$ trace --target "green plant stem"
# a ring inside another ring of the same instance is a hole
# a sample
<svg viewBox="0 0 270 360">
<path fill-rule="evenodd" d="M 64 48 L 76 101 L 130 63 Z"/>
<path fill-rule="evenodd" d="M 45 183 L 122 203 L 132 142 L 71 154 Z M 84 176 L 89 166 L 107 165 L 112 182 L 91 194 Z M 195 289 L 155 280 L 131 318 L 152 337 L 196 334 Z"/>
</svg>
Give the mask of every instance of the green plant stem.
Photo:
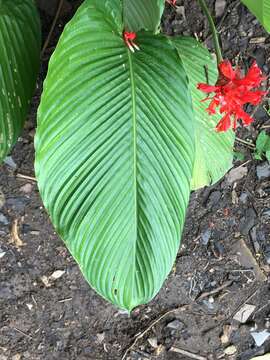
<svg viewBox="0 0 270 360">
<path fill-rule="evenodd" d="M 218 64 L 223 61 L 223 59 L 219 41 L 218 33 L 215 26 L 213 19 L 207 6 L 204 0 L 198 0 L 198 2 L 200 5 L 208 20 L 209 24 L 213 37 L 214 45 Z"/>
</svg>

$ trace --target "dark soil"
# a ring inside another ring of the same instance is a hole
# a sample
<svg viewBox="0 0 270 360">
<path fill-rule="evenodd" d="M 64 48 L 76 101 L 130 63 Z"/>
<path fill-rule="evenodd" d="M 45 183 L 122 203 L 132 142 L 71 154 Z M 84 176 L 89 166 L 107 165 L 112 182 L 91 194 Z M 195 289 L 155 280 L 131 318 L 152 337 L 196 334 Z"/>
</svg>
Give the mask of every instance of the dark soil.
<svg viewBox="0 0 270 360">
<path fill-rule="evenodd" d="M 46 360 L 121 359 L 128 348 L 134 343 L 127 355 L 128 359 L 191 359 L 191 355 L 182 351 L 198 355 L 203 359 L 236 359 L 247 360 L 256 355 L 270 353 L 270 338 L 258 347 L 251 335 L 251 331 L 270 330 L 270 292 L 269 288 L 270 256 L 270 181 L 266 162 L 253 160 L 251 147 L 238 142 L 235 148 L 246 157 L 242 162 L 236 160 L 235 169 L 216 185 L 193 193 L 191 199 L 181 248 L 174 269 L 159 293 L 152 302 L 135 310 L 130 317 L 102 299 L 91 289 L 83 278 L 77 266 L 56 234 L 42 205 L 35 181 L 21 178 L 20 174 L 34 176 L 33 164 L 34 156 L 33 140 L 37 107 L 39 103 L 43 79 L 46 75 L 47 63 L 65 24 L 72 16 L 79 1 L 73 1 L 60 17 L 52 39 L 44 55 L 37 89 L 25 130 L 11 155 L 17 169 L 9 165 L 1 165 L 0 171 L 0 360 Z M 268 75 L 270 64 L 270 38 L 257 21 L 238 1 L 227 1 L 228 16 L 221 16 L 217 20 L 226 57 L 245 67 L 255 59 Z M 164 31 L 169 34 L 195 35 L 212 48 L 211 38 L 206 22 L 194 0 L 178 1 L 178 12 L 168 6 L 163 21 Z M 270 124 L 270 120 L 265 105 L 256 111 L 256 122 L 252 127 L 242 130 L 237 136 L 254 142 L 261 128 Z M 244 304 L 255 305 L 255 309 L 248 320 L 242 324 L 233 318 Z M 44 40 L 46 38 L 54 16 L 41 10 Z M 61 278 L 54 280 L 49 277 L 57 270 L 63 270 Z M 136 335 L 144 331 L 144 335 L 135 343 Z M 22 244 L 16 238 L 16 224 Z M 266 175 L 262 178 L 263 164 Z M 208 1 L 213 7 L 216 1 Z"/>
</svg>

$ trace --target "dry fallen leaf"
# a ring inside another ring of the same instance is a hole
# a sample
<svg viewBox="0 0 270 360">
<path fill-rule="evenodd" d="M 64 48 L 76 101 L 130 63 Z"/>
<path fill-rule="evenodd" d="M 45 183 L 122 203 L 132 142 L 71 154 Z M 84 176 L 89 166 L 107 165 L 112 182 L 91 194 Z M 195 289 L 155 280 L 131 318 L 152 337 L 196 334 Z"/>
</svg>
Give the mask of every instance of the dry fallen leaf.
<svg viewBox="0 0 270 360">
<path fill-rule="evenodd" d="M 253 360 L 270 360 L 270 353 L 266 354 L 262 356 L 260 356 L 250 359 Z"/>
<path fill-rule="evenodd" d="M 157 356 L 161 355 L 163 352 L 164 354 L 165 348 L 161 343 L 155 350 L 154 354 Z"/>
<path fill-rule="evenodd" d="M 21 239 L 19 235 L 18 226 L 18 219 L 15 219 L 12 225 L 11 232 L 11 237 L 12 243 L 14 243 L 16 247 L 20 247 L 25 246 L 25 245 Z"/>
<path fill-rule="evenodd" d="M 50 275 L 49 280 L 53 280 L 53 281 L 58 279 L 62 277 L 65 273 L 66 272 L 61 270 L 57 270 L 55 271 Z"/>
<path fill-rule="evenodd" d="M 43 276 L 40 278 L 43 283 L 45 286 L 46 287 L 51 287 L 51 285 L 49 281 L 49 278 L 48 277 L 44 275 L 45 276 Z"/>
<path fill-rule="evenodd" d="M 248 304 L 244 304 L 235 315 L 233 318 L 234 320 L 239 321 L 239 322 L 244 324 L 249 318 L 252 314 L 256 308 L 256 306 Z"/>
<path fill-rule="evenodd" d="M 12 360 L 20 360 L 22 356 L 21 354 L 17 354 L 12 356 Z"/>
<path fill-rule="evenodd" d="M 223 328 L 223 333 L 220 338 L 222 344 L 228 344 L 230 340 L 230 337 L 232 333 L 233 329 L 231 325 L 224 325 Z"/>
<path fill-rule="evenodd" d="M 228 347 L 224 350 L 224 353 L 227 355 L 232 355 L 236 353 L 237 352 L 237 348 L 233 345 L 232 345 Z"/>
</svg>

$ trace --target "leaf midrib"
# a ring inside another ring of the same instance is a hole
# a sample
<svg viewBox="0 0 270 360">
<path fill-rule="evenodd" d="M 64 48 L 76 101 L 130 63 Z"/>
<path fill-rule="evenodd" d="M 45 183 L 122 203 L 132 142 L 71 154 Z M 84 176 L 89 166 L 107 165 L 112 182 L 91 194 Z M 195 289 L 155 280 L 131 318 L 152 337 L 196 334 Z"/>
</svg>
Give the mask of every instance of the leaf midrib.
<svg viewBox="0 0 270 360">
<path fill-rule="evenodd" d="M 132 112 L 132 129 L 133 133 L 132 137 L 133 141 L 133 170 L 134 192 L 134 209 L 135 213 L 134 230 L 133 258 L 133 263 L 132 268 L 133 266 L 132 277 L 132 295 L 131 299 L 134 299 L 135 279 L 136 256 L 137 244 L 137 239 L 138 235 L 137 231 L 138 225 L 138 188 L 137 184 L 138 180 L 137 163 L 137 123 L 136 94 L 136 88 L 134 74 L 132 55 L 129 49 L 127 49 L 130 75 L 131 90 Z M 132 304 L 129 304 L 131 307 L 132 309 Z"/>
</svg>

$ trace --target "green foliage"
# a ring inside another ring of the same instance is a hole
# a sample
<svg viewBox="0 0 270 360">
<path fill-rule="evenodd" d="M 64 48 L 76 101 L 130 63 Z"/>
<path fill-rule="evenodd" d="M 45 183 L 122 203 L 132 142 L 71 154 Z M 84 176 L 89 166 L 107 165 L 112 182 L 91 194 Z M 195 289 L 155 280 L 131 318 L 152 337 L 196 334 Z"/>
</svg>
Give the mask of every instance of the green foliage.
<svg viewBox="0 0 270 360">
<path fill-rule="evenodd" d="M 190 89 L 192 97 L 195 119 L 195 138 L 196 154 L 191 188 L 195 190 L 199 188 L 213 184 L 221 179 L 232 166 L 233 154 L 233 147 L 235 136 L 232 130 L 225 133 L 217 133 L 214 128 L 220 119 L 220 115 L 210 116 L 206 112 L 209 102 L 201 102 L 207 96 L 197 89 L 197 84 L 201 82 L 206 83 L 215 84 L 217 79 L 217 66 L 216 62 L 211 56 L 208 50 L 193 38 L 184 37 L 174 38 L 171 41 L 177 49 L 180 57 L 183 62 L 189 81 Z"/>
<path fill-rule="evenodd" d="M 122 37 L 123 26 L 121 22 L 122 6 L 120 0 L 86 0 L 65 29 L 49 65 L 49 69 L 38 114 L 38 126 L 35 140 L 36 154 L 36 174 L 42 198 L 54 225 L 79 265 L 86 279 L 97 292 L 114 304 L 129 310 L 152 299 L 159 290 L 172 267 L 178 250 L 189 197 L 194 159 L 194 143 L 193 114 L 186 73 L 177 53 L 169 41 L 162 35 L 155 36 L 150 33 L 139 33 L 136 41 L 142 50 L 132 54 L 127 48 Z"/>
<path fill-rule="evenodd" d="M 20 134 L 24 124 L 35 85 L 39 66 L 41 36 L 40 35 L 40 26 L 39 17 L 33 0 L 2 0 L 0 3 L 0 47 L 1 51 L 0 64 L 0 163 L 9 152 Z"/>
<path fill-rule="evenodd" d="M 243 4 L 245 4 L 249 9 L 258 19 L 262 25 L 263 25 L 267 32 L 270 32 L 270 0 L 241 0 Z"/>
<path fill-rule="evenodd" d="M 142 29 L 150 31 L 155 32 L 159 29 L 161 16 L 164 10 L 165 2 L 164 0 L 123 0 L 123 8 L 125 29 L 129 31 L 137 32 Z"/>
<path fill-rule="evenodd" d="M 265 156 L 269 162 L 270 160 L 270 136 L 264 130 L 262 131 L 261 131 L 257 138 L 256 143 L 256 149 L 254 154 L 254 158 L 258 160 L 262 160 L 263 156 Z"/>
<path fill-rule="evenodd" d="M 235 160 L 239 161 L 243 161 L 245 160 L 245 156 L 242 152 L 238 151 L 233 151 L 233 156 Z"/>
</svg>

